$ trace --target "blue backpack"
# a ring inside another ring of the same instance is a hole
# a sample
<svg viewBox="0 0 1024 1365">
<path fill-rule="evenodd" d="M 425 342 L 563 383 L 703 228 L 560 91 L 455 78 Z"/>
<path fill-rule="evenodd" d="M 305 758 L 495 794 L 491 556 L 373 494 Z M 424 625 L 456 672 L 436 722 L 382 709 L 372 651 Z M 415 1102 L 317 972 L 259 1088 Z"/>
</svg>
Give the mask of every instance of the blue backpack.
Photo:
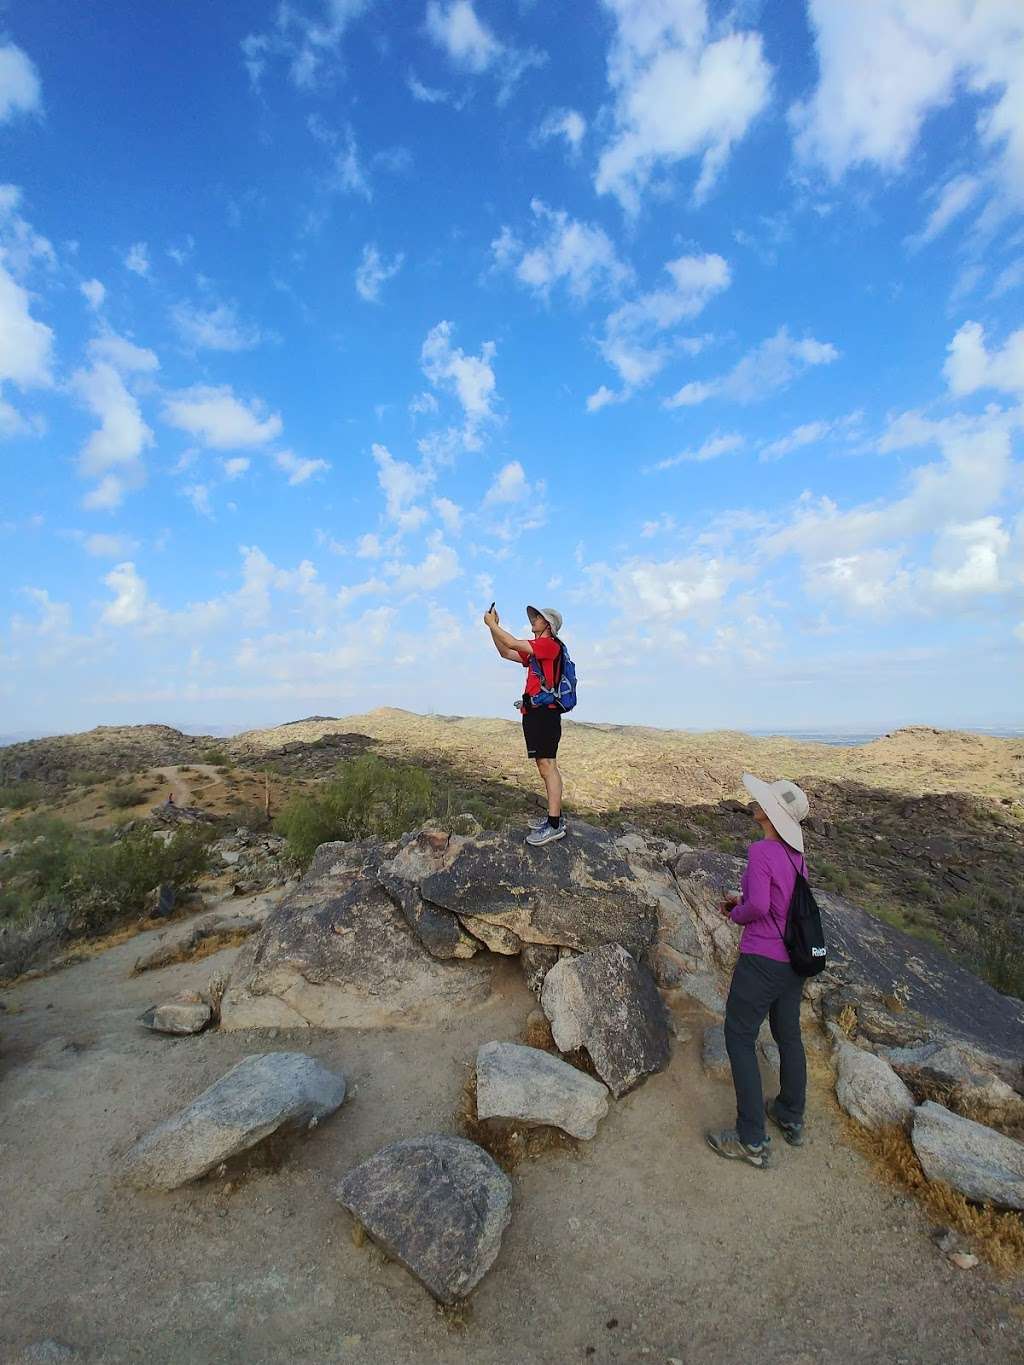
<svg viewBox="0 0 1024 1365">
<path fill-rule="evenodd" d="M 540 691 L 530 699 L 534 708 L 555 705 L 564 713 L 572 710 L 577 705 L 577 678 L 575 666 L 563 642 L 558 641 L 561 651 L 555 672 L 555 681 L 552 687 L 548 685 L 542 665 L 535 655 L 531 655 L 529 663 L 530 669 L 540 680 Z"/>
</svg>

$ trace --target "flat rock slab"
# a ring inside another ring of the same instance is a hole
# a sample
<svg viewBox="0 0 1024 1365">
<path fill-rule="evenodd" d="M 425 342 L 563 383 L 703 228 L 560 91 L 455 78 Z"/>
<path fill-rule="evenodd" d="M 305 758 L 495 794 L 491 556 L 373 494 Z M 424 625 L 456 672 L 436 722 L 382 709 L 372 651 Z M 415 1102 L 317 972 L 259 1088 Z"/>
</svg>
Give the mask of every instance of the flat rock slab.
<svg viewBox="0 0 1024 1365">
<path fill-rule="evenodd" d="M 653 978 L 620 944 L 608 944 L 571 958 L 562 958 L 546 975 L 540 1003 L 551 1022 L 555 1043 L 563 1053 L 585 1047 L 598 1073 L 617 1098 L 631 1090 L 648 1075 L 663 1069 L 669 1062 L 670 1048 L 667 1015 Z"/>
<path fill-rule="evenodd" d="M 241 1060 L 188 1106 L 138 1141 L 122 1161 L 122 1173 L 127 1182 L 137 1187 L 169 1190 L 197 1179 L 230 1158 L 248 1150 L 274 1133 L 302 1130 L 335 1111 L 345 1098 L 346 1080 L 303 1053 L 253 1054 Z"/>
<path fill-rule="evenodd" d="M 396 1142 L 384 1148 L 346 1174 L 337 1189 L 338 1200 L 363 1227 L 375 1243 L 412 1273 L 441 1304 L 452 1305 L 466 1298 L 489 1270 L 500 1250 L 502 1236 L 511 1219 L 512 1182 L 481 1147 L 464 1139 L 441 1134 Z"/>
<path fill-rule="evenodd" d="M 200 1032 L 211 1022 L 212 1012 L 210 1004 L 202 1000 L 188 1000 L 170 999 L 152 1007 L 141 1016 L 141 1022 L 153 1031 L 174 1035 L 192 1035 Z"/>
<path fill-rule="evenodd" d="M 440 959 L 470 958 L 480 949 L 480 942 L 465 932 L 454 914 L 424 900 L 418 887 L 424 878 L 447 867 L 456 856 L 464 840 L 459 836 L 436 830 L 426 829 L 407 836 L 394 856 L 379 867 L 378 876 L 381 884 L 429 952 Z"/>
<path fill-rule="evenodd" d="M 429 1026 L 458 1018 L 490 996 L 492 966 L 483 953 L 480 960 L 444 963 L 430 954 L 378 882 L 377 870 L 390 851 L 375 841 L 354 844 L 321 846 L 306 876 L 269 916 L 262 930 L 240 953 L 221 1005 L 221 1027 L 228 1030 L 256 1027 L 346 1027 Z"/>
<path fill-rule="evenodd" d="M 870 1131 L 893 1125 L 906 1128 L 914 1109 L 914 1097 L 885 1059 L 857 1047 L 843 1038 L 833 1026 L 833 1034 L 837 1075 L 836 1093 L 839 1104 L 847 1114 Z"/>
<path fill-rule="evenodd" d="M 929 1180 L 944 1181 L 969 1199 L 1015 1210 L 1024 1210 L 1024 1145 L 991 1129 L 955 1114 L 935 1102 L 927 1101 L 915 1110 L 912 1137 L 914 1149 Z"/>
<path fill-rule="evenodd" d="M 424 900 L 459 915 L 488 920 L 505 928 L 525 942 L 565 946 L 585 950 L 610 942 L 621 942 L 639 957 L 655 940 L 658 922 L 657 908 L 632 872 L 610 832 L 574 821 L 568 838 L 540 849 L 528 847 L 520 836 L 496 831 L 465 839 L 449 866 L 424 878 L 419 887 Z"/>
<path fill-rule="evenodd" d="M 955 1096 L 958 1104 L 967 1101 L 985 1106 L 991 1117 L 1000 1112 L 1007 1118 L 1018 1119 L 1024 1112 L 1024 1098 L 1003 1080 L 986 1070 L 975 1053 L 957 1044 L 932 1042 L 913 1047 L 889 1049 L 883 1053 L 898 1074 L 923 1097 L 927 1096 L 939 1100 L 947 1096 Z"/>
<path fill-rule="evenodd" d="M 478 1050 L 476 1067 L 477 1087 L 476 1102 L 478 1119 L 495 1117 L 557 1127 L 577 1138 L 590 1139 L 596 1134 L 598 1121 L 608 1113 L 608 1091 L 604 1085 L 558 1058 L 536 1048 L 505 1042 L 489 1042 Z"/>
</svg>

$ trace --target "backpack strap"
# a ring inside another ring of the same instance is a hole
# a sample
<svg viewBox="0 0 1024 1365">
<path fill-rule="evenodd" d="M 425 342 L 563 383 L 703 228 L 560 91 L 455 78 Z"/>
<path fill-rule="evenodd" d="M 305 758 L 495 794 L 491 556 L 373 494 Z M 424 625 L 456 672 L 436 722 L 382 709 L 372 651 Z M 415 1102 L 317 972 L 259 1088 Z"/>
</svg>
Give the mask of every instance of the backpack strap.
<svg viewBox="0 0 1024 1365">
<path fill-rule="evenodd" d="M 803 875 L 798 866 L 794 864 L 790 855 L 791 852 L 790 847 L 785 841 L 780 840 L 785 851 L 788 859 L 795 872 L 798 879 Z M 769 913 L 779 933 L 780 938 L 785 946 L 785 935 L 784 928 L 780 926 L 779 922 L 771 908 L 769 902 Z M 787 917 L 788 915 L 788 907 L 787 909 Z"/>
</svg>

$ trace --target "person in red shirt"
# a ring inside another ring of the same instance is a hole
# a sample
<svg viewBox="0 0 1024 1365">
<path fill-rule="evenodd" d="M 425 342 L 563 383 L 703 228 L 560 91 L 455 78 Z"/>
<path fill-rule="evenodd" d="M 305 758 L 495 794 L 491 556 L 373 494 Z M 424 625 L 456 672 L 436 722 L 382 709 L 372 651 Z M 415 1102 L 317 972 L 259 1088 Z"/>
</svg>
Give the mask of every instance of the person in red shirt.
<svg viewBox="0 0 1024 1365">
<path fill-rule="evenodd" d="M 534 759 L 545 787 L 547 798 L 547 816 L 534 822 L 526 841 L 534 847 L 564 838 L 567 831 L 561 808 L 563 785 L 557 762 L 557 753 L 561 735 L 561 710 L 557 705 L 535 706 L 531 700 L 541 692 L 541 679 L 531 665 L 531 659 L 535 657 L 543 671 L 545 683 L 552 687 L 556 680 L 562 652 L 558 634 L 562 627 L 562 615 L 556 609 L 527 607 L 533 639 L 517 639 L 500 626 L 498 613 L 493 606 L 483 617 L 496 649 L 503 658 L 522 664 L 527 670 L 523 698 L 515 704 L 521 712 L 528 757 Z"/>
</svg>

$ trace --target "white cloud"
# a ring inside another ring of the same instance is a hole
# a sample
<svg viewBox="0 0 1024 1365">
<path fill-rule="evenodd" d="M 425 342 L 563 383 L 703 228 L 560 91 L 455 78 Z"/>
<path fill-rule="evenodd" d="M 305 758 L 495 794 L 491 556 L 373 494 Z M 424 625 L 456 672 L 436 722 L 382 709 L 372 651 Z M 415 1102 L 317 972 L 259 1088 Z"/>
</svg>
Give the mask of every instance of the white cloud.
<svg viewBox="0 0 1024 1365">
<path fill-rule="evenodd" d="M 547 114 L 540 126 L 537 136 L 543 141 L 562 137 L 573 154 L 578 152 L 586 132 L 587 124 L 583 116 L 575 109 L 554 109 Z"/>
<path fill-rule="evenodd" d="M 115 333 L 107 332 L 91 340 L 87 348 L 90 358 L 96 361 L 108 363 L 122 373 L 153 373 L 159 368 L 158 358 L 152 350 L 141 347 Z"/>
<path fill-rule="evenodd" d="M 948 347 L 948 358 L 944 366 L 944 373 L 950 392 L 959 397 L 989 388 L 1012 394 L 1024 394 L 1024 328 L 1009 335 L 1001 350 L 988 351 L 985 344 L 985 334 L 981 324 L 971 321 L 962 325 Z"/>
<path fill-rule="evenodd" d="M 18 113 L 33 113 L 41 108 L 41 84 L 34 64 L 24 51 L 12 43 L 0 45 L 0 123 L 4 123 Z"/>
<path fill-rule="evenodd" d="M 530 484 L 520 461 L 510 461 L 498 471 L 484 496 L 481 506 L 482 521 L 490 532 L 506 545 L 519 537 L 523 532 L 540 529 L 547 521 L 546 486 L 543 480 Z"/>
<path fill-rule="evenodd" d="M 936 566 L 923 575 L 925 586 L 941 596 L 968 597 L 999 592 L 1008 586 L 1004 578 L 1004 563 L 1010 551 L 1010 537 L 997 517 L 991 515 L 966 523 L 954 523 L 942 530 L 935 551 Z"/>
<path fill-rule="evenodd" d="M 840 437 L 849 439 L 855 435 L 864 415 L 859 410 L 833 420 L 821 420 L 800 424 L 784 437 L 762 445 L 758 458 L 763 462 L 775 460 L 804 447 L 817 444 L 831 437 Z"/>
<path fill-rule="evenodd" d="M 55 269 L 57 264 L 56 254 L 51 243 L 31 226 L 18 212 L 23 198 L 21 188 L 11 184 L 0 184 L 0 243 L 4 265 L 13 276 L 20 279 L 28 275 L 37 263 L 49 270 Z"/>
<path fill-rule="evenodd" d="M 189 500 L 197 514 L 213 521 L 214 515 L 210 499 L 210 489 L 208 485 L 200 483 L 195 483 L 186 486 L 182 491 Z"/>
<path fill-rule="evenodd" d="M 325 459 L 301 459 L 289 450 L 275 452 L 274 459 L 277 466 L 289 475 L 288 481 L 289 485 L 298 485 L 307 481 L 314 475 L 328 470 L 331 466 Z"/>
<path fill-rule="evenodd" d="M 411 400 L 409 406 L 410 413 L 414 415 L 429 415 L 436 414 L 440 408 L 436 396 L 428 391 L 423 391 Z"/>
<path fill-rule="evenodd" d="M 652 471 L 660 472 L 687 463 L 703 463 L 717 458 L 722 455 L 732 453 L 744 446 L 744 438 L 735 432 L 722 435 L 716 434 L 705 441 L 696 449 L 684 451 L 676 455 L 660 461 L 651 467 Z"/>
<path fill-rule="evenodd" d="M 57 637 L 65 635 L 71 628 L 72 620 L 71 609 L 68 603 L 54 601 L 46 589 L 35 587 L 26 587 L 21 590 L 22 594 L 34 602 L 40 613 L 40 618 L 35 624 L 30 626 L 19 617 L 12 619 L 12 634 L 30 633 L 43 637 Z"/>
<path fill-rule="evenodd" d="M 193 348 L 236 352 L 254 348 L 265 339 L 259 327 L 244 324 L 239 320 L 235 306 L 230 304 L 220 304 L 206 309 L 181 301 L 171 311 L 171 320 L 185 344 Z"/>
<path fill-rule="evenodd" d="M 798 155 L 805 161 L 822 164 L 834 181 L 859 164 L 870 164 L 892 173 L 903 169 L 917 143 L 926 116 L 948 104 L 963 90 L 982 102 L 976 123 L 979 142 L 989 151 L 1004 191 L 1020 202 L 1024 197 L 1024 14 L 1017 0 L 990 0 L 980 5 L 967 0 L 873 0 L 869 21 L 862 10 L 841 0 L 809 0 L 809 13 L 814 32 L 820 72 L 818 85 L 811 98 L 790 111 Z"/>
<path fill-rule="evenodd" d="M 731 587 L 745 572 L 742 566 L 722 558 L 692 555 L 667 561 L 649 561 L 633 559 L 613 570 L 599 569 L 599 575 L 605 577 L 624 616 L 634 623 L 659 623 L 690 617 L 704 617 L 719 605 Z"/>
<path fill-rule="evenodd" d="M 106 294 L 105 286 L 97 279 L 92 279 L 81 283 L 80 288 L 83 295 L 93 310 L 98 311 L 103 305 Z"/>
<path fill-rule="evenodd" d="M 378 481 L 386 501 L 386 515 L 402 533 L 417 529 L 426 519 L 427 513 L 416 501 L 428 489 L 435 476 L 431 469 L 423 467 L 418 469 L 409 463 L 395 459 L 387 448 L 379 443 L 372 446 L 372 454 L 377 466 Z"/>
<path fill-rule="evenodd" d="M 236 397 L 229 386 L 218 387 L 198 385 L 169 396 L 165 401 L 163 415 L 165 421 L 197 438 L 210 448 L 224 450 L 262 446 L 279 436 L 283 426 L 280 416 L 274 412 L 266 417 L 264 405 L 257 400 L 245 402 Z"/>
<path fill-rule="evenodd" d="M 492 407 L 496 394 L 496 379 L 491 363 L 497 349 L 492 341 L 483 342 L 479 356 L 468 355 L 451 344 L 452 324 L 443 320 L 428 333 L 421 350 L 421 366 L 430 384 L 454 393 L 463 410 L 465 418 L 462 440 L 468 450 L 478 450 L 481 446 L 480 429 L 497 417 Z"/>
<path fill-rule="evenodd" d="M 0 383 L 11 382 L 23 390 L 36 387 L 52 386 L 53 334 L 51 328 L 31 316 L 29 294 L 11 275 L 0 260 Z"/>
<path fill-rule="evenodd" d="M 98 558 L 125 559 L 133 553 L 137 547 L 137 542 L 127 535 L 111 533 L 96 533 L 83 536 L 82 543 L 88 555 Z"/>
<path fill-rule="evenodd" d="M 430 547 L 423 561 L 414 564 L 397 562 L 389 563 L 386 567 L 390 590 L 399 596 L 415 596 L 434 591 L 459 577 L 462 571 L 457 553 L 443 541 L 439 533 L 430 537 Z"/>
<path fill-rule="evenodd" d="M 357 543 L 356 553 L 358 557 L 372 559 L 380 558 L 384 551 L 379 537 L 372 533 L 366 533 L 360 537 Z"/>
<path fill-rule="evenodd" d="M 232 457 L 221 462 L 225 477 L 228 481 L 234 481 L 247 472 L 250 467 L 251 462 L 248 457 Z"/>
<path fill-rule="evenodd" d="M 152 609 L 146 584 L 139 574 L 133 561 L 125 561 L 115 567 L 103 580 L 114 595 L 114 600 L 108 603 L 102 612 L 101 619 L 102 623 L 118 627 L 123 627 L 141 624 L 148 618 Z"/>
<path fill-rule="evenodd" d="M 440 497 L 433 500 L 433 507 L 435 512 L 441 520 L 447 532 L 452 535 L 458 535 L 462 528 L 462 509 L 451 500 L 445 497 Z"/>
<path fill-rule="evenodd" d="M 248 35 L 240 44 L 245 65 L 253 88 L 258 89 L 271 61 L 280 60 L 285 64 L 289 80 L 298 89 L 308 91 L 322 83 L 325 68 L 336 62 L 343 37 L 348 27 L 369 8 L 374 0 L 316 0 L 312 5 L 300 8 L 290 3 L 283 3 L 276 8 L 276 24 L 270 31 Z"/>
<path fill-rule="evenodd" d="M 870 614 L 882 614 L 889 611 L 894 601 L 906 596 L 911 589 L 912 580 L 904 566 L 902 553 L 897 550 L 875 548 L 819 560 L 807 566 L 804 575 L 804 583 L 811 597 L 836 600 L 849 609 Z"/>
<path fill-rule="evenodd" d="M 990 294 L 991 299 L 998 298 L 1024 284 L 1024 257 L 1020 257 L 1002 270 L 993 284 Z"/>
<path fill-rule="evenodd" d="M 525 471 L 521 463 L 516 460 L 505 465 L 496 475 L 484 498 L 484 506 L 521 502 L 529 495 L 530 486 L 526 478 Z"/>
<path fill-rule="evenodd" d="M 405 259 L 403 253 L 398 253 L 389 263 L 380 253 L 375 244 L 370 243 L 364 246 L 361 261 L 355 272 L 355 287 L 358 294 L 367 302 L 378 302 L 382 286 L 399 272 Z"/>
<path fill-rule="evenodd" d="M 541 200 L 533 199 L 530 206 L 538 225 L 537 241 L 531 246 L 525 246 L 506 226 L 490 246 L 497 267 L 511 269 L 520 282 L 547 297 L 555 284 L 564 281 L 573 297 L 584 299 L 595 289 L 604 288 L 615 289 L 630 278 L 632 271 L 618 259 L 614 246 L 602 228 L 570 218 L 565 211 L 553 211 Z"/>
<path fill-rule="evenodd" d="M 665 401 L 665 407 L 693 406 L 714 397 L 725 398 L 744 403 L 757 401 L 786 386 L 803 371 L 810 367 L 834 362 L 841 353 L 830 343 L 823 343 L 811 338 L 796 341 L 790 337 L 786 327 L 781 327 L 775 335 L 763 342 L 743 357 L 731 371 L 712 380 L 688 383 Z"/>
<path fill-rule="evenodd" d="M 701 169 L 693 196 L 698 203 L 705 198 L 719 176 L 733 148 L 770 100 L 771 71 L 763 55 L 761 37 L 754 32 L 722 32 L 711 40 L 705 0 L 603 0 L 617 26 L 608 59 L 608 80 L 614 94 L 614 131 L 600 158 L 594 183 L 599 193 L 613 193 L 628 211 L 637 211 L 642 195 L 656 171 L 692 157 L 701 157 Z"/>
<path fill-rule="evenodd" d="M 444 90 L 427 86 L 417 78 L 414 72 L 410 71 L 407 80 L 407 86 L 414 99 L 419 102 L 431 104 L 452 103 L 452 98 L 448 92 Z"/>
<path fill-rule="evenodd" d="M 354 131 L 351 126 L 346 126 L 344 146 L 338 152 L 335 161 L 335 169 L 339 186 L 343 191 L 363 198 L 370 202 L 372 198 L 372 189 L 360 157 Z"/>
<path fill-rule="evenodd" d="M 124 259 L 124 265 L 130 271 L 142 277 L 148 276 L 150 271 L 150 263 L 147 244 L 143 242 L 137 242 L 130 247 Z"/>
<path fill-rule="evenodd" d="M 81 477 L 98 481 L 83 502 L 86 507 L 96 510 L 110 510 L 120 505 L 126 493 L 139 488 L 146 479 L 141 455 L 154 441 L 154 434 L 144 420 L 137 400 L 125 383 L 124 375 L 153 373 L 160 365 L 154 353 L 112 333 L 92 339 L 87 348 L 92 363 L 90 368 L 77 370 L 72 377 L 71 388 L 101 424 L 89 437 L 80 452 L 78 464 Z"/>
<path fill-rule="evenodd" d="M 517 81 L 530 68 L 542 65 L 546 59 L 545 55 L 531 49 L 521 50 L 500 41 L 478 16 L 471 0 L 429 0 L 426 13 L 426 31 L 433 42 L 446 53 L 453 65 L 469 74 L 478 75 L 491 71 L 499 79 L 499 102 L 507 99 Z"/>
<path fill-rule="evenodd" d="M 646 293 L 616 309 L 606 320 L 600 348 L 605 360 L 617 371 L 624 386 L 622 392 L 614 393 L 604 385 L 588 399 L 588 410 L 595 411 L 611 402 L 624 401 L 637 389 L 649 384 L 675 354 L 697 354 L 704 344 L 704 338 L 668 336 L 680 323 L 699 314 L 714 296 L 730 286 L 731 274 L 728 264 L 720 255 L 710 253 L 703 255 L 687 255 L 668 262 L 664 267 L 670 278 L 670 286 Z"/>
<path fill-rule="evenodd" d="M 982 188 L 982 183 L 977 176 L 961 175 L 946 182 L 939 191 L 936 204 L 921 230 L 905 239 L 910 250 L 917 250 L 933 241 L 958 217 L 974 203 Z"/>
</svg>

